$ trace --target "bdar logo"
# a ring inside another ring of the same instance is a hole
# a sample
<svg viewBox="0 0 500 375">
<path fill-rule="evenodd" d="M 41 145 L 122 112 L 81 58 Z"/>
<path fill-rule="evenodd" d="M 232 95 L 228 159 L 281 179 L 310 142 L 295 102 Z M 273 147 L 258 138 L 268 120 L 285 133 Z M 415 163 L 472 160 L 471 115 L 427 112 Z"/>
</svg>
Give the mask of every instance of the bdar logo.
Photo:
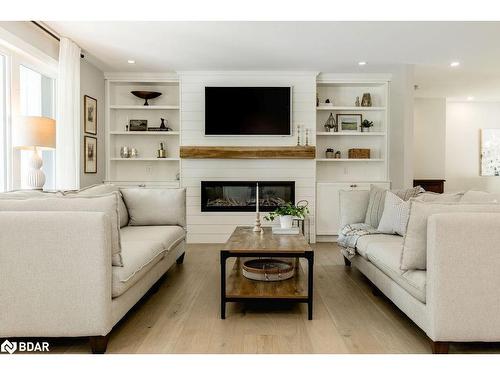
<svg viewBox="0 0 500 375">
<path fill-rule="evenodd" d="M 8 352 L 9 354 L 13 354 L 17 349 L 17 343 L 13 343 L 7 340 L 6 340 L 1 344 L 0 349 L 0 351 L 3 352 Z"/>
</svg>

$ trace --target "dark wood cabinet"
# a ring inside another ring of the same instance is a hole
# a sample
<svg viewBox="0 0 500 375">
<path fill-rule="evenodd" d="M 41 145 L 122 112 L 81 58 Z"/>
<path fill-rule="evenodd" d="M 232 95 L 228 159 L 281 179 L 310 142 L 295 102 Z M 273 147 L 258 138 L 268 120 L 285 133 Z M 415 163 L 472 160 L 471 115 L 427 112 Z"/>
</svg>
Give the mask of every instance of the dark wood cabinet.
<svg viewBox="0 0 500 375">
<path fill-rule="evenodd" d="M 417 179 L 413 180 L 413 186 L 420 186 L 426 190 L 431 192 L 440 193 L 440 194 L 444 192 L 444 182 L 447 180 L 441 179 Z"/>
</svg>

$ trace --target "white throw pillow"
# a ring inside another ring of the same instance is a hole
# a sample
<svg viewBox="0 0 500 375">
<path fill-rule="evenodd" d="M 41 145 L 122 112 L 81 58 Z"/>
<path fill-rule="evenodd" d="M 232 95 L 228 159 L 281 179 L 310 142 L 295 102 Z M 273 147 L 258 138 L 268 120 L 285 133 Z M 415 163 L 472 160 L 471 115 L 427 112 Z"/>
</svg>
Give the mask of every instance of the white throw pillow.
<svg viewBox="0 0 500 375">
<path fill-rule="evenodd" d="M 67 197 L 54 198 L 24 199 L 17 200 L 11 199 L 0 199 L 0 211 L 77 211 L 102 212 L 109 216 L 111 225 L 112 266 L 123 266 L 121 255 L 121 249 L 119 224 L 118 203 L 119 197 L 117 191 L 110 194 L 99 196 L 82 196 L 74 195 Z M 55 237 L 59 234 L 54 233 Z"/>
<path fill-rule="evenodd" d="M 129 226 L 166 225 L 176 225 L 184 227 L 186 224 L 186 198 L 185 189 L 157 189 L 132 188 L 128 189 L 122 189 L 122 194 L 129 213 Z"/>
<path fill-rule="evenodd" d="M 408 222 L 410 207 L 410 201 L 405 201 L 390 191 L 387 191 L 386 194 L 383 213 L 379 223 L 378 230 L 381 233 L 405 235 Z"/>
<path fill-rule="evenodd" d="M 98 196 L 108 194 L 114 192 L 119 192 L 119 209 L 120 223 L 120 227 L 124 227 L 127 226 L 129 220 L 128 211 L 123 199 L 122 195 L 118 186 L 111 184 L 96 184 L 81 189 L 75 192 L 66 192 L 66 195 L 69 196 L 74 194 L 84 196 Z"/>
<path fill-rule="evenodd" d="M 427 225 L 428 217 L 434 214 L 442 213 L 461 212 L 491 212 L 496 213 L 500 212 L 500 204 L 475 204 L 453 203 L 427 203 L 421 202 L 416 199 L 412 199 L 408 224 L 404 242 L 400 268 L 403 270 L 417 269 L 426 270 L 427 240 Z"/>
</svg>

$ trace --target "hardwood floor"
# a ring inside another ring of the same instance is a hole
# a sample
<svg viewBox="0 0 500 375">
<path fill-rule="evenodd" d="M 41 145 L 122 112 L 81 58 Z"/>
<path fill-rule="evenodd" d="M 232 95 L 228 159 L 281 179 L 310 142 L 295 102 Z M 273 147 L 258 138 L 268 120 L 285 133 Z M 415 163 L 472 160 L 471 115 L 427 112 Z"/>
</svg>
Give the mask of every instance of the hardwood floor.
<svg viewBox="0 0 500 375">
<path fill-rule="evenodd" d="M 129 313 L 111 332 L 107 353 L 430 353 L 430 345 L 425 334 L 387 299 L 373 295 L 370 284 L 364 276 L 355 269 L 346 268 L 335 244 L 315 244 L 314 320 L 307 321 L 307 306 L 302 304 L 292 305 L 288 308 L 267 308 L 228 303 L 226 321 L 219 318 L 219 245 L 189 245 L 183 265 L 176 265 L 167 273 L 157 292 L 147 296 L 132 309 Z M 51 353 L 90 353 L 87 339 L 51 340 Z M 500 353 L 500 344 L 461 344 L 451 346 L 450 352 Z"/>
</svg>

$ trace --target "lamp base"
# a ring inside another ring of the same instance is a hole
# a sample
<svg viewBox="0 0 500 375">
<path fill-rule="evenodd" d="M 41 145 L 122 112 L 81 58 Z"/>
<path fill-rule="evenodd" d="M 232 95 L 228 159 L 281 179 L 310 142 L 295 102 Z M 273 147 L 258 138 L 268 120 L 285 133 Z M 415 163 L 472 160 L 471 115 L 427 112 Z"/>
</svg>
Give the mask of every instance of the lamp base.
<svg viewBox="0 0 500 375">
<path fill-rule="evenodd" d="M 27 171 L 25 182 L 28 188 L 32 190 L 42 190 L 46 180 L 44 172 L 41 169 L 43 165 L 43 161 L 39 154 L 37 150 L 35 149 L 30 160 L 28 172 Z"/>
</svg>

